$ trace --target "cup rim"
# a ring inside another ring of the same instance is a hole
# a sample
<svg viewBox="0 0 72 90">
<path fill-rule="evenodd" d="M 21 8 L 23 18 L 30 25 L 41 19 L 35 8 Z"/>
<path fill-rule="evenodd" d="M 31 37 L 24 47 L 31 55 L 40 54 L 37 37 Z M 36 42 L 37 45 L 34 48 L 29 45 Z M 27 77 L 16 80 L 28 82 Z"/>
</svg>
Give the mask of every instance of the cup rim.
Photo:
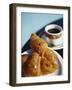
<svg viewBox="0 0 72 90">
<path fill-rule="evenodd" d="M 56 24 L 50 24 L 46 26 L 45 29 L 45 33 L 51 35 L 58 35 L 62 34 L 62 30 L 63 31 L 61 26 Z M 49 32 L 48 31 L 48 30 L 53 29 L 55 28 L 60 30 L 60 32 L 55 34 L 54 32 L 54 34 Z"/>
</svg>

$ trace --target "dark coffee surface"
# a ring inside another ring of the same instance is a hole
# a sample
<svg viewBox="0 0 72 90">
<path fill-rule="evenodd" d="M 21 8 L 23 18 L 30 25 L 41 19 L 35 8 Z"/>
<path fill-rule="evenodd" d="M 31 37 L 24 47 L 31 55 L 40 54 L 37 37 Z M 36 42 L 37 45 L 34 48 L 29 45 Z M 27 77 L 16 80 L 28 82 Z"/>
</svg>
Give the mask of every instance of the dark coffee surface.
<svg viewBox="0 0 72 90">
<path fill-rule="evenodd" d="M 56 29 L 51 29 L 47 31 L 50 33 L 55 34 L 60 32 L 60 30 Z"/>
</svg>

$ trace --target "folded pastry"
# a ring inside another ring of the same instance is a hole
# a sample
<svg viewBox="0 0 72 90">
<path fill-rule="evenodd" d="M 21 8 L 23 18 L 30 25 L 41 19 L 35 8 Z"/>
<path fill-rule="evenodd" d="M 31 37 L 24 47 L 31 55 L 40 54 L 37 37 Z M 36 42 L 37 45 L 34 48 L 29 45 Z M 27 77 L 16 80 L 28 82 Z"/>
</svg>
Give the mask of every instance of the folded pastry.
<svg viewBox="0 0 72 90">
<path fill-rule="evenodd" d="M 46 74 L 54 72 L 58 67 L 58 66 L 55 62 L 57 58 L 55 54 L 48 46 L 46 42 L 35 34 L 32 34 L 30 40 L 30 46 L 32 50 L 37 52 L 41 57 L 41 68 L 42 74 L 45 74 L 48 73 Z"/>
<path fill-rule="evenodd" d="M 52 61 L 47 60 L 47 58 L 43 57 L 41 59 L 41 70 L 42 74 L 48 74 L 54 72 L 58 67 L 58 65 L 54 62 L 50 62 Z"/>
<path fill-rule="evenodd" d="M 30 45 L 31 49 L 39 53 L 39 54 L 43 54 L 41 53 L 45 50 L 44 49 L 48 47 L 48 45 L 45 41 L 35 34 L 31 34 L 30 41 Z"/>
<path fill-rule="evenodd" d="M 24 72 L 25 76 L 37 76 L 41 75 L 40 65 L 41 59 L 41 58 L 38 53 L 34 52 L 32 54 L 25 63 L 24 66 Z"/>
<path fill-rule="evenodd" d="M 52 61 L 56 60 L 56 56 L 53 51 L 49 48 L 48 49 L 48 44 L 45 42 L 47 41 L 45 41 L 41 38 L 35 34 L 32 34 L 30 38 L 30 45 L 31 49 L 37 52 L 38 53 L 40 53 L 38 54 L 47 58 L 47 59 Z"/>
<path fill-rule="evenodd" d="M 35 34 L 32 34 L 30 38 L 30 44 L 29 44 L 32 50 L 32 55 L 28 57 L 26 57 L 27 60 L 24 59 L 23 61 L 24 63 L 23 68 L 23 72 L 25 76 L 38 76 L 51 73 L 55 71 L 58 67 L 58 64 L 55 63 L 57 59 L 57 58 L 54 52 L 52 52 L 54 51 L 49 48 L 47 43 L 41 38 Z"/>
<path fill-rule="evenodd" d="M 47 46 L 46 50 L 45 48 L 42 54 L 42 57 L 46 58 L 48 61 L 52 62 L 56 61 L 57 57 L 53 51 L 49 48 Z"/>
</svg>

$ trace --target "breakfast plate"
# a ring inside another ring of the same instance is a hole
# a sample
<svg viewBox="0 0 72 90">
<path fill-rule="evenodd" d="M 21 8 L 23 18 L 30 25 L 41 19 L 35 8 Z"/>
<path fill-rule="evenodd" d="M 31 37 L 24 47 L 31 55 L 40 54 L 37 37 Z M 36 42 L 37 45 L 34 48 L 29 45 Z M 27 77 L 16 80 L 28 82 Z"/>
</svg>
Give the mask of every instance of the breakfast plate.
<svg viewBox="0 0 72 90">
<path fill-rule="evenodd" d="M 42 34 L 41 37 L 43 39 L 47 42 L 49 47 L 55 50 L 58 50 L 63 49 L 63 41 L 61 44 L 54 46 L 56 45 L 52 45 L 49 43 L 49 39 L 47 38 L 46 38 L 45 34 Z"/>
<path fill-rule="evenodd" d="M 62 70 L 63 65 L 63 61 L 61 56 L 55 51 L 52 49 L 51 49 L 55 54 L 57 57 L 57 59 L 55 63 L 59 65 L 57 66 L 59 66 L 57 70 L 55 70 L 55 72 L 48 74 L 46 75 L 48 76 L 61 75 L 62 75 L 62 72 L 63 68 Z M 23 52 L 22 55 L 26 55 L 27 54 L 31 55 L 32 51 L 31 49 L 28 50 Z"/>
</svg>

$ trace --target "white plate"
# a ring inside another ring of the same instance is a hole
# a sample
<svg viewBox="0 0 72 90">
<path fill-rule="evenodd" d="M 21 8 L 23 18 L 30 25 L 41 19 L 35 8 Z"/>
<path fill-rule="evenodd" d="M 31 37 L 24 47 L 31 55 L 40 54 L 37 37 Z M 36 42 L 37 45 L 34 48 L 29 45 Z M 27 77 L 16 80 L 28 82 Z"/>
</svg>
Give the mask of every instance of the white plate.
<svg viewBox="0 0 72 90">
<path fill-rule="evenodd" d="M 55 50 L 63 49 L 63 43 L 59 45 L 55 46 L 53 46 L 50 44 L 49 43 L 48 37 L 47 39 L 48 43 L 47 41 L 49 47 L 50 47 Z M 40 37 L 43 38 L 46 42 L 46 36 L 44 34 Z"/>
<path fill-rule="evenodd" d="M 59 68 L 54 72 L 50 74 L 47 74 L 47 76 L 48 76 L 61 75 L 62 73 L 63 68 L 62 70 L 63 61 L 62 57 L 55 51 L 52 49 L 51 50 L 56 54 L 57 58 L 56 62 L 59 66 Z M 27 54 L 31 54 L 32 52 L 32 50 L 30 49 L 22 53 L 22 55 Z"/>
</svg>

